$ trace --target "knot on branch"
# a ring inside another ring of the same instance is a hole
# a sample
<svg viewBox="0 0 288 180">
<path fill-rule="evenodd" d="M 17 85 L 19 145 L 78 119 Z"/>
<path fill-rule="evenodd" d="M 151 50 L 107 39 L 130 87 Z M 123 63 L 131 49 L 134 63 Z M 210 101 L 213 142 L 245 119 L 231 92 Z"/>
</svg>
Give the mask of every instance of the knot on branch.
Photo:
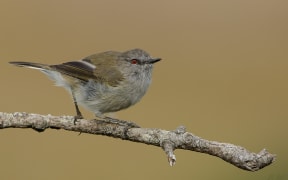
<svg viewBox="0 0 288 180">
<path fill-rule="evenodd" d="M 182 126 L 177 127 L 173 132 L 175 132 L 177 134 L 184 134 L 186 131 L 186 127 L 181 125 Z"/>
</svg>

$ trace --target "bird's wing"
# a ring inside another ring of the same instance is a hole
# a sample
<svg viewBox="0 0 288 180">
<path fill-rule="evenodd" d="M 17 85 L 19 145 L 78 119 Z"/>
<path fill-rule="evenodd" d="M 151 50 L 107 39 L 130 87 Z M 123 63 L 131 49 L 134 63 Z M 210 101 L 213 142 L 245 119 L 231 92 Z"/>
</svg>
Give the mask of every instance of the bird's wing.
<svg viewBox="0 0 288 180">
<path fill-rule="evenodd" d="M 50 66 L 52 69 L 68 76 L 70 76 L 79 79 L 83 81 L 87 81 L 90 79 L 94 79 L 96 78 L 93 73 L 94 69 L 93 66 L 84 61 L 69 61 L 71 62 L 66 62 L 61 64 L 53 65 Z"/>
<path fill-rule="evenodd" d="M 115 66 L 108 66 L 104 63 L 95 63 L 93 64 L 90 60 L 85 58 L 85 59 L 78 61 L 72 61 L 61 64 L 55 65 L 51 65 L 50 67 L 55 70 L 61 73 L 71 77 L 85 81 L 93 80 L 100 83 L 106 83 L 112 86 L 117 86 L 123 78 L 123 76 L 121 72 L 117 70 Z"/>
</svg>

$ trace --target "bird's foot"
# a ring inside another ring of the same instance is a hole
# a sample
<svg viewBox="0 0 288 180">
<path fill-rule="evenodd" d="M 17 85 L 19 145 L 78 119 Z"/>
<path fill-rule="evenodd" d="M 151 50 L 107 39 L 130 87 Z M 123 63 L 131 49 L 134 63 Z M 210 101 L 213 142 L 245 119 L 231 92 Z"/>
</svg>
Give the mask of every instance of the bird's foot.
<svg viewBox="0 0 288 180">
<path fill-rule="evenodd" d="M 84 119 L 82 115 L 83 114 L 76 114 L 78 115 L 74 116 L 74 121 L 73 122 L 75 126 L 76 124 L 76 122 L 80 119 Z"/>
<path fill-rule="evenodd" d="M 139 128 L 141 127 L 133 122 L 126 121 L 112 118 L 110 117 L 97 117 L 98 120 L 108 123 L 119 124 L 117 125 L 127 126 L 131 128 Z"/>
</svg>

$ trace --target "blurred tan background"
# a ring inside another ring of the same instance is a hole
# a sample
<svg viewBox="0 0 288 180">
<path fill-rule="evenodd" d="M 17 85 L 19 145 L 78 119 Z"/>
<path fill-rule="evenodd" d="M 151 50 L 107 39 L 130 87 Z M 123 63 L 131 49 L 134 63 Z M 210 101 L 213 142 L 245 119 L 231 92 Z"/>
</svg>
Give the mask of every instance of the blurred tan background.
<svg viewBox="0 0 288 180">
<path fill-rule="evenodd" d="M 180 0 L 176 1 L 152 0 L 139 1 L 125 0 L 119 1 L 105 0 L 68 0 L 29 0 L 25 1 L 9 0 L 0 0 L 0 75 L 1 91 L 0 112 L 26 112 L 57 115 L 75 115 L 74 107 L 71 99 L 64 89 L 53 86 L 52 82 L 38 71 L 11 66 L 7 63 L 14 60 L 33 61 L 51 64 L 80 59 L 93 53 L 111 50 L 123 51 L 133 48 L 143 48 L 153 56 L 164 58 L 155 66 L 152 86 L 140 103 L 115 115 L 119 119 L 131 120 L 144 127 L 151 127 L 172 130 L 181 125 L 185 125 L 188 131 L 207 139 L 231 143 L 243 146 L 252 151 L 257 152 L 264 148 L 277 155 L 277 160 L 274 164 L 254 173 L 241 170 L 217 158 L 208 155 L 180 150 L 176 151 L 177 163 L 174 168 L 169 167 L 166 157 L 160 148 L 101 136 L 82 134 L 60 130 L 48 130 L 41 134 L 29 129 L 0 129 L 1 179 L 105 179 L 180 179 L 184 178 L 195 179 L 226 179 L 281 180 L 288 179 L 288 146 L 287 141 L 288 91 L 288 2 L 280 0 L 244 0 L 240 1 L 222 0 Z M 93 114 L 82 109 L 86 118 L 93 118 Z"/>
</svg>

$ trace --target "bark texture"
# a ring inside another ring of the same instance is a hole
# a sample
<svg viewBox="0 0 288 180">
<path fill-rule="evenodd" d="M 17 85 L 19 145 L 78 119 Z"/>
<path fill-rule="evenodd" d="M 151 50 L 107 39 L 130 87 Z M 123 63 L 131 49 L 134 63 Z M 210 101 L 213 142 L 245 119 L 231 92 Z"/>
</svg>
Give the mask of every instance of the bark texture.
<svg viewBox="0 0 288 180">
<path fill-rule="evenodd" d="M 74 116 L 57 116 L 33 114 L 23 112 L 7 113 L 0 112 L 0 129 L 9 128 L 31 128 L 39 132 L 43 132 L 46 128 L 63 129 L 70 131 L 108 136 L 125 140 L 147 144 L 161 147 L 163 149 L 167 156 L 169 164 L 172 166 L 176 163 L 176 157 L 174 153 L 174 149 L 182 149 L 204 153 L 218 157 L 228 162 L 241 169 L 251 171 L 256 171 L 269 165 L 275 160 L 275 156 L 264 149 L 257 153 L 250 152 L 241 146 L 237 146 L 232 144 L 206 140 L 186 131 L 184 126 L 179 126 L 176 130 L 170 131 L 160 129 L 146 128 L 140 128 L 139 126 L 132 122 L 108 118 L 103 120 L 90 120 L 80 119 L 74 124 Z"/>
</svg>

